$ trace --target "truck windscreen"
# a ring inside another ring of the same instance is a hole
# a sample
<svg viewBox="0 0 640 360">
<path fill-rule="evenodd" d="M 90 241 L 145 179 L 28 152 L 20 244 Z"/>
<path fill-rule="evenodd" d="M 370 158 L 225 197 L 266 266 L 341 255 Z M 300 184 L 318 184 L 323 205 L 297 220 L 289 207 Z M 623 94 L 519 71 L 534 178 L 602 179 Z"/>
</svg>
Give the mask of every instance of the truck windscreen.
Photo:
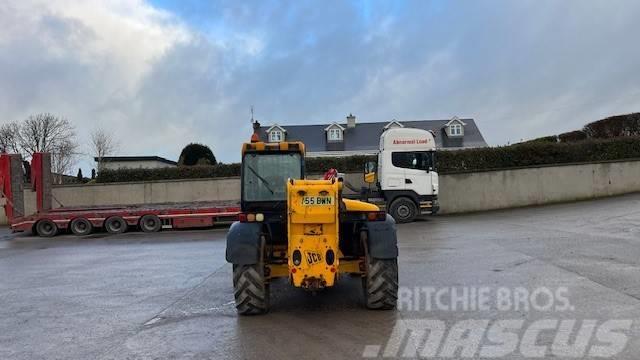
<svg viewBox="0 0 640 360">
<path fill-rule="evenodd" d="M 435 151 L 425 151 L 423 152 L 392 152 L 392 162 L 393 166 L 401 168 L 413 169 L 422 170 L 435 170 Z"/>
<path fill-rule="evenodd" d="M 282 201 L 286 200 L 286 182 L 288 178 L 301 179 L 301 158 L 299 153 L 270 154 L 258 153 L 250 153 L 244 155 L 243 162 L 243 201 Z"/>
</svg>

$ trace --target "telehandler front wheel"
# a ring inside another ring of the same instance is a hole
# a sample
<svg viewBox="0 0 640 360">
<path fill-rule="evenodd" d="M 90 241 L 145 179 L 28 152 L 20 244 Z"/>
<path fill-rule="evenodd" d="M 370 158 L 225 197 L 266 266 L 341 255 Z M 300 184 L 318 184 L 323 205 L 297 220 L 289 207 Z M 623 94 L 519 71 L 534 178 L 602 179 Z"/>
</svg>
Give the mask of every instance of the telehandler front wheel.
<svg viewBox="0 0 640 360">
<path fill-rule="evenodd" d="M 235 303 L 238 314 L 243 315 L 257 315 L 266 313 L 269 308 L 269 287 L 265 280 L 264 267 L 262 264 L 248 265 L 237 265 L 233 264 L 233 279 Z"/>
</svg>

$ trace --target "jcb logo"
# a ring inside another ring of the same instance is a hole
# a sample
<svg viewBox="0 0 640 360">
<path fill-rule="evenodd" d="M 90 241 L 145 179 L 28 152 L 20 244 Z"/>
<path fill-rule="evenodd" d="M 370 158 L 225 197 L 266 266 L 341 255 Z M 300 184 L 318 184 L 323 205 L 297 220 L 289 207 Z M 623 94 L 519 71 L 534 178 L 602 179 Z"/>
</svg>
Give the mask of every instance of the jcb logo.
<svg viewBox="0 0 640 360">
<path fill-rule="evenodd" d="M 322 258 L 320 254 L 315 252 L 307 252 L 305 253 L 308 264 L 311 265 L 318 263 L 322 261 Z"/>
</svg>

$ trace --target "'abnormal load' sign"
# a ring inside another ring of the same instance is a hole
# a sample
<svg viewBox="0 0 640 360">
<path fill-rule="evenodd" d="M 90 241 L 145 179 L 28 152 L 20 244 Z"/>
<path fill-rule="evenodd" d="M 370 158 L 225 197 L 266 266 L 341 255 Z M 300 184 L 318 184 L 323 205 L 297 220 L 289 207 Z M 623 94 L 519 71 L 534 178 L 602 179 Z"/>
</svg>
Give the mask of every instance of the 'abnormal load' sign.
<svg viewBox="0 0 640 360">
<path fill-rule="evenodd" d="M 394 139 L 393 142 L 394 145 L 424 145 L 429 143 L 429 139 L 427 138 L 423 138 L 425 139 Z"/>
</svg>

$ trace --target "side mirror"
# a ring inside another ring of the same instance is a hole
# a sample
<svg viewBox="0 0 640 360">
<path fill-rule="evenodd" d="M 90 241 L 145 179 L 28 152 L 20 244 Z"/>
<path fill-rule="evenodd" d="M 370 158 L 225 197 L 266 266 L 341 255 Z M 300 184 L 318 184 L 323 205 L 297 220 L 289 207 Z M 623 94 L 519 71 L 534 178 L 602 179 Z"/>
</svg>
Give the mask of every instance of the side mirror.
<svg viewBox="0 0 640 360">
<path fill-rule="evenodd" d="M 365 162 L 364 167 L 364 182 L 370 184 L 375 182 L 376 177 L 377 163 L 374 161 L 368 161 L 370 162 Z"/>
</svg>

